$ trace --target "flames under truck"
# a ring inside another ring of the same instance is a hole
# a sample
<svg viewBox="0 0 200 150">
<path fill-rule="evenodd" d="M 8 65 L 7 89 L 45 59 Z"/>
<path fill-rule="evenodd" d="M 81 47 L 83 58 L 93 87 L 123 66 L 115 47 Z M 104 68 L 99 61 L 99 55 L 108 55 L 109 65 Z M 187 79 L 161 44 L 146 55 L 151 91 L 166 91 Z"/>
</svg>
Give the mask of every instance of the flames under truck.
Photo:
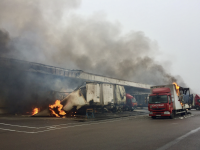
<svg viewBox="0 0 200 150">
<path fill-rule="evenodd" d="M 153 86 L 150 88 L 151 92 L 151 93 L 149 96 L 149 101 L 148 106 L 149 114 L 152 118 L 156 118 L 158 116 L 167 116 L 173 119 L 176 114 L 185 113 L 187 113 L 187 108 L 188 110 L 191 106 L 187 100 L 184 100 L 184 97 L 189 94 L 190 96 L 189 88 L 184 88 L 180 87 L 176 84 L 168 84 L 170 85 Z"/>
</svg>

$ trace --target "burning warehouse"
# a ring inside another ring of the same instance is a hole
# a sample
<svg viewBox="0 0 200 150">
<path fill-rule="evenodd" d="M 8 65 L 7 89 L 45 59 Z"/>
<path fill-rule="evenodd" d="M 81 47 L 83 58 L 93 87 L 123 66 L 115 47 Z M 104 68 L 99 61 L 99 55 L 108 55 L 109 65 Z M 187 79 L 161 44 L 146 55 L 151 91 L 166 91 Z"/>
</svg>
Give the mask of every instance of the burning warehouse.
<svg viewBox="0 0 200 150">
<path fill-rule="evenodd" d="M 84 106 L 91 105 L 102 106 L 106 106 L 108 110 L 109 108 L 113 107 L 112 104 L 117 104 L 117 109 L 124 103 L 126 99 L 125 97 L 126 93 L 130 93 L 149 92 L 150 85 L 143 84 L 122 80 L 101 76 L 88 73 L 78 70 L 68 70 L 61 68 L 54 67 L 41 64 L 5 58 L 0 58 L 1 80 L 1 101 L 3 104 L 0 110 L 5 110 L 12 113 L 27 114 L 35 114 L 40 111 L 44 113 L 48 106 L 48 113 L 50 110 L 50 115 L 56 116 L 55 114 L 53 115 L 53 111 L 60 116 L 63 116 L 63 111 L 60 115 L 61 110 L 68 111 L 75 107 L 79 109 Z M 33 113 L 34 108 L 39 108 Z M 54 105 L 56 105 L 55 107 L 60 109 L 60 111 L 57 108 L 55 111 Z M 55 101 L 58 99 L 63 101 Z M 52 108 L 49 106 L 53 105 Z"/>
<path fill-rule="evenodd" d="M 58 67 L 49 66 L 41 64 L 4 58 L 0 58 L 0 66 L 1 76 L 0 81 L 1 85 L 0 90 L 0 100 L 1 110 L 16 113 L 25 113 L 30 114 L 33 109 L 54 104 L 57 99 L 62 100 L 69 93 L 84 82 L 94 81 L 95 82 L 124 86 L 126 93 L 135 94 L 148 93 L 150 86 L 142 83 L 153 84 L 160 84 L 171 83 L 177 80 L 167 72 L 154 58 L 159 51 L 156 43 L 149 38 L 141 31 L 134 31 L 124 35 L 118 23 L 116 24 L 111 22 L 104 18 L 93 17 L 86 19 L 81 17 L 74 17 L 74 15 L 67 15 L 71 8 L 75 8 L 80 4 L 74 5 L 65 1 L 45 2 L 35 2 L 31 3 L 18 1 L 8 1 L 1 3 L 2 8 L 0 14 L 2 14 L 1 21 L 3 23 L 0 30 L 0 51 L 1 57 L 8 57 L 60 66 Z M 99 74 L 107 75 L 111 77 L 116 77 L 117 79 L 96 75 L 95 74 Z M 81 70 L 69 70 L 62 68 L 73 68 Z M 82 70 L 96 73 L 94 74 L 81 71 Z M 18 7 L 13 10 L 13 4 Z M 124 80 L 136 81 L 140 83 L 137 83 Z M 57 98 L 58 92 L 61 96 Z M 48 11 L 51 15 L 46 15 Z M 58 9 L 60 13 L 56 13 Z M 52 5 L 47 5 L 48 2 Z M 63 22 L 65 20 L 67 24 Z"/>
</svg>

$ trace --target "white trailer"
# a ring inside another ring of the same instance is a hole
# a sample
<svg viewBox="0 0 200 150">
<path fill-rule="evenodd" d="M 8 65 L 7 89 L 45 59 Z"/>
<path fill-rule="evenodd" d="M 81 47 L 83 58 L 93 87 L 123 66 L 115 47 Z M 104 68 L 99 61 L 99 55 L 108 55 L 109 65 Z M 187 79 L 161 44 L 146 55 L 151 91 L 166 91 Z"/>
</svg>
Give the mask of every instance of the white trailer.
<svg viewBox="0 0 200 150">
<path fill-rule="evenodd" d="M 104 107 L 108 109 L 113 109 L 115 110 L 122 109 L 123 106 L 126 102 L 126 94 L 124 86 L 111 84 L 103 83 L 91 82 L 87 82 L 86 85 L 77 89 L 73 92 L 69 94 L 66 98 L 63 99 L 61 103 L 63 104 L 63 110 L 68 111 L 69 111 L 74 107 L 76 107 L 78 109 L 84 106 L 90 106 L 90 104 L 95 105 L 98 107 Z"/>
<path fill-rule="evenodd" d="M 86 86 L 86 101 L 88 102 L 92 101 L 96 104 L 102 104 L 100 100 L 100 84 L 96 83 L 87 83 Z"/>
<path fill-rule="evenodd" d="M 111 84 L 101 84 L 101 89 L 102 87 L 101 94 L 101 100 L 104 105 L 107 105 L 111 103 L 114 103 L 114 86 Z"/>
</svg>

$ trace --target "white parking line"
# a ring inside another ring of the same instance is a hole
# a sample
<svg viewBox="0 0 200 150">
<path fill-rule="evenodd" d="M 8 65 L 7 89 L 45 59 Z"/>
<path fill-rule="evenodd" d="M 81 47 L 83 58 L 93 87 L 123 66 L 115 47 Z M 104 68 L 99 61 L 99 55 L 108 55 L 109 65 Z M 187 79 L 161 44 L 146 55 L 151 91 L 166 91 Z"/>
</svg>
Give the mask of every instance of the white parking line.
<svg viewBox="0 0 200 150">
<path fill-rule="evenodd" d="M 26 126 L 16 125 L 12 124 L 0 123 L 0 124 L 8 126 L 11 126 L 23 128 L 30 128 L 37 129 L 44 128 L 53 127 L 65 125 L 72 124 L 77 124 L 75 123 L 62 124 L 49 126 L 40 127 L 36 127 Z"/>
<path fill-rule="evenodd" d="M 195 133 L 199 131 L 200 130 L 200 126 L 199 128 L 193 130 L 178 138 L 173 141 L 172 141 L 161 147 L 156 150 L 165 150 L 169 148 L 182 140 L 187 137 L 190 136 L 190 135 Z"/>
<path fill-rule="evenodd" d="M 0 130 L 3 130 L 16 132 L 29 133 L 35 133 L 33 132 L 29 132 L 25 131 L 15 130 L 10 129 L 0 128 Z"/>
<path fill-rule="evenodd" d="M 76 127 L 91 125 L 106 123 L 108 123 L 118 121 L 125 120 L 129 118 L 127 117 L 123 118 L 117 119 L 109 119 L 105 121 L 106 120 L 102 121 L 95 122 L 93 121 L 88 122 L 90 123 L 79 124 L 68 126 L 60 127 L 58 126 L 65 125 L 69 125 L 67 124 L 62 124 L 50 126 L 40 127 L 34 127 L 24 126 L 16 125 L 1 123 L 0 124 L 10 126 L 14 126 L 18 127 L 27 128 L 37 129 L 46 128 L 45 130 L 39 131 L 32 131 L 34 132 L 26 131 L 16 130 L 4 128 L 0 128 L 0 130 L 3 130 L 15 132 L 30 133 L 38 133 L 50 131 L 56 130 L 69 128 Z M 73 123 L 68 123 L 71 124 Z"/>
<path fill-rule="evenodd" d="M 1 126 L 1 124 L 7 126 L 11 126 L 23 128 L 29 128 L 38 129 L 45 128 L 49 128 L 54 127 L 52 128 L 59 126 L 67 125 L 72 124 L 76 124 L 78 123 L 73 123 L 61 124 L 49 126 L 39 127 L 25 126 L 20 125 L 8 124 L 4 123 L 0 123 Z M 115 119 L 106 119 L 110 121 L 113 120 L 117 120 Z M 86 123 L 94 122 L 95 121 L 90 121 Z M 107 121 L 105 120 L 104 120 L 102 121 Z M 117 117 L 117 119 L 118 119 L 118 118 Z M 99 122 L 100 122 L 100 121 L 99 120 Z"/>
</svg>

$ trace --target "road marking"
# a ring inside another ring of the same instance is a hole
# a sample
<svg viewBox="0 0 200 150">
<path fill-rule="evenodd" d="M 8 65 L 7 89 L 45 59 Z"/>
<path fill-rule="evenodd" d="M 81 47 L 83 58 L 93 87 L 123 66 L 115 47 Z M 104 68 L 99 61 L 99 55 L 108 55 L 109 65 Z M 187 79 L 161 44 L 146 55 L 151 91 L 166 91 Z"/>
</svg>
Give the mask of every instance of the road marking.
<svg viewBox="0 0 200 150">
<path fill-rule="evenodd" d="M 199 128 L 192 130 L 184 135 L 178 138 L 173 141 L 172 141 L 161 147 L 156 150 L 165 150 L 176 144 L 185 138 L 191 135 L 192 134 L 193 134 L 199 131 L 200 130 L 200 126 Z"/>
<path fill-rule="evenodd" d="M 49 126 L 39 127 L 28 126 L 18 125 L 4 123 L 0 123 L 1 126 L 1 124 L 7 126 L 11 126 L 23 128 L 31 128 L 35 129 L 48 128 L 59 126 L 61 126 L 71 124 L 76 124 L 78 123 L 73 123 L 61 124 Z M 130 116 L 126 117 L 122 117 L 118 118 L 108 119 L 97 121 L 89 121 L 86 123 L 95 122 L 103 122 L 115 120 L 123 120 L 124 119 L 135 118 L 135 116 Z M 137 115 L 140 116 L 146 116 L 144 115 Z"/>
<path fill-rule="evenodd" d="M 39 133 L 49 131 L 61 129 L 71 128 L 74 127 L 78 127 L 82 126 L 91 125 L 105 123 L 119 121 L 121 120 L 117 120 L 113 121 L 115 120 L 111 121 L 101 122 L 86 124 L 82 124 L 70 126 L 63 127 L 57 128 L 56 127 L 52 128 L 50 127 L 46 129 L 48 130 L 36 131 L 32 132 L 26 131 L 14 130 L 12 129 L 0 128 L 2 130 L 11 131 L 16 132 L 31 133 Z"/>
<path fill-rule="evenodd" d="M 62 124 L 49 126 L 40 127 L 36 127 L 26 126 L 16 125 L 3 123 L 0 123 L 0 124 L 8 126 L 12 126 L 24 128 L 32 128 L 37 129 L 44 128 L 53 127 L 65 125 L 72 124 L 77 124 L 75 123 Z"/>
<path fill-rule="evenodd" d="M 35 133 L 33 132 L 29 132 L 25 131 L 15 130 L 10 129 L 0 128 L 2 130 L 11 131 L 16 132 L 29 133 Z"/>
<path fill-rule="evenodd" d="M 39 127 L 25 126 L 20 125 L 8 124 L 4 123 L 0 123 L 1 124 L 7 126 L 11 126 L 23 128 L 31 128 L 35 129 L 48 128 L 52 128 L 53 127 L 54 128 L 58 126 L 60 126 L 72 124 L 76 124 L 78 123 L 73 123 L 61 124 L 49 126 Z M 105 121 L 109 120 L 109 121 L 113 120 L 117 120 L 115 119 L 109 119 L 105 120 L 102 121 Z M 90 121 L 86 123 L 94 122 L 95 121 Z M 99 121 L 99 122 L 103 122 L 101 121 Z"/>
<path fill-rule="evenodd" d="M 106 123 L 118 121 L 125 120 L 129 118 L 127 117 L 123 117 L 125 118 L 115 119 L 107 119 L 106 121 L 104 120 L 105 121 L 100 121 L 96 122 L 95 120 L 95 122 L 91 121 L 89 123 L 79 124 L 78 124 L 71 126 L 57 127 L 55 126 L 66 125 L 68 124 L 63 124 L 51 126 L 39 127 L 34 127 L 24 126 L 16 125 L 1 123 L 0 124 L 11 126 L 15 126 L 19 127 L 30 128 L 38 129 L 42 128 L 46 128 L 45 130 L 39 131 L 32 131 L 34 132 L 26 131 L 17 130 L 2 128 L 0 128 L 0 130 L 3 130 L 15 132 L 30 133 L 38 133 L 50 131 L 61 129 L 71 128 L 74 127 L 79 127 L 81 126 L 92 125 Z"/>
</svg>

